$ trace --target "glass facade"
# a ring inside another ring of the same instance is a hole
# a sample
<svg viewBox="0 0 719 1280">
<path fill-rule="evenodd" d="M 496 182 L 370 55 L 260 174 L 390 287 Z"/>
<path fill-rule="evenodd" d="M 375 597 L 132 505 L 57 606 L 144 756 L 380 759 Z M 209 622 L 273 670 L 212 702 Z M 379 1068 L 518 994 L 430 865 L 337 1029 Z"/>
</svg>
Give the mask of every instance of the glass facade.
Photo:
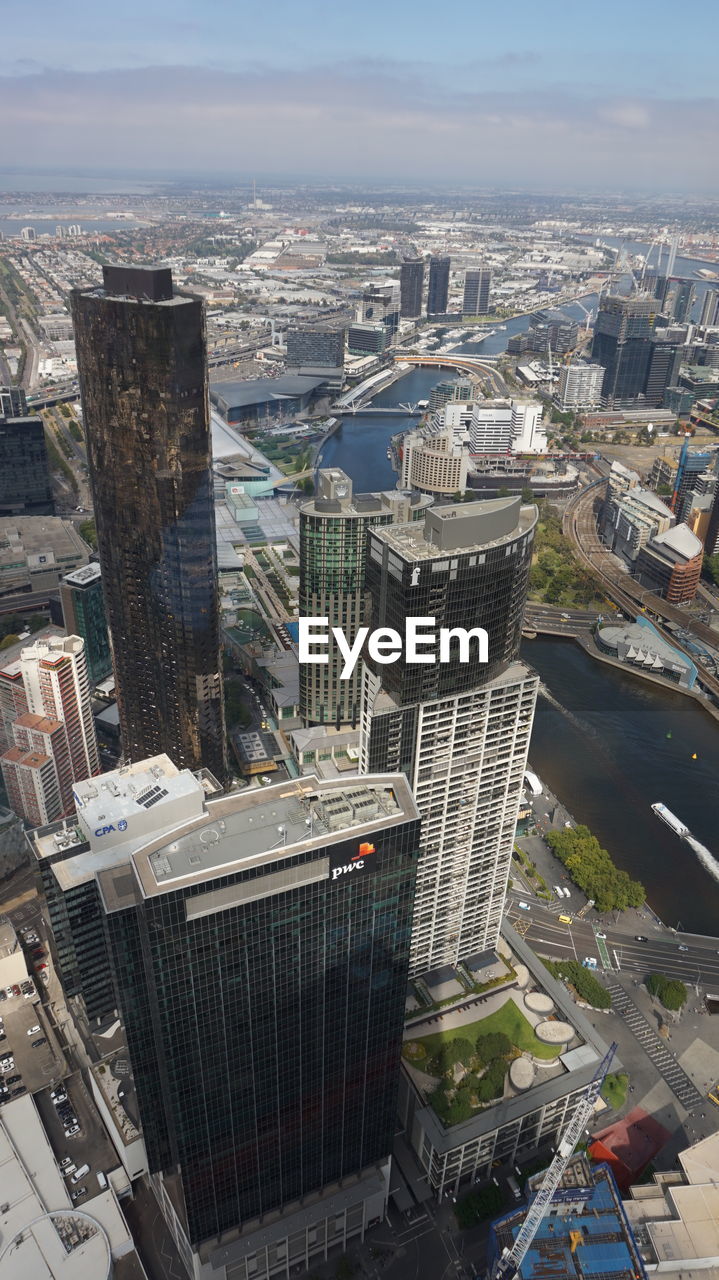
<svg viewBox="0 0 719 1280">
<path fill-rule="evenodd" d="M 181 767 L 207 767 L 220 778 L 226 775 L 219 635 L 214 507 L 212 492 L 204 310 L 202 300 L 173 292 L 169 272 L 105 267 L 105 287 L 73 292 L 73 319 L 107 619 L 111 633 L 123 748 L 128 759 L 137 760 L 165 752 Z"/>
<path fill-rule="evenodd" d="M 197 1244 L 349 1176 L 387 1156 L 394 1131 L 419 823 L 411 820 L 371 834 L 376 853 L 365 874 L 332 878 L 332 867 L 352 864 L 358 842 L 340 839 L 320 848 L 230 874 L 205 882 L 135 900 L 130 889 L 118 909 L 106 908 L 110 944 L 151 1170 L 181 1171 L 190 1241 Z M 289 892 L 276 892 L 276 874 L 295 876 L 301 882 Z"/>
<path fill-rule="evenodd" d="M 656 299 L 645 293 L 628 297 L 606 296 L 600 307 L 594 329 L 591 358 L 605 369 L 602 387 L 602 398 L 607 405 L 634 400 L 645 392 L 652 354 L 652 339 L 655 320 L 659 305 Z"/>
<path fill-rule="evenodd" d="M 60 591 L 64 625 L 69 634 L 78 634 L 84 639 L 88 672 L 91 684 L 98 684 L 110 674 L 112 669 L 112 659 L 105 611 L 101 572 L 98 565 L 89 565 L 65 578 L 60 585 Z"/>
<path fill-rule="evenodd" d="M 451 262 L 450 258 L 445 256 L 431 257 L 429 261 L 429 269 L 427 307 L 428 316 L 446 314 L 448 302 L 450 268 Z"/>
<path fill-rule="evenodd" d="M 17 515 L 53 515 L 55 510 L 50 481 L 47 453 L 42 419 L 38 417 L 5 418 L 0 411 L 0 516 Z"/>
</svg>

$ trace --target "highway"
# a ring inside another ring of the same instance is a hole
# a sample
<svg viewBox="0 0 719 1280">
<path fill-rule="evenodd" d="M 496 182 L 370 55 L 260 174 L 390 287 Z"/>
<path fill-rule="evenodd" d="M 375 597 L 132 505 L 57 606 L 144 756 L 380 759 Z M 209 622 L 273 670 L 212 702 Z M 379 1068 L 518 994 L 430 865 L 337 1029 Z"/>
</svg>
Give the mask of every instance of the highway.
<svg viewBox="0 0 719 1280">
<path fill-rule="evenodd" d="M 535 631 L 540 633 L 573 637 L 583 632 L 589 632 L 596 621 L 597 615 L 595 611 L 586 611 L 541 604 L 529 601 L 525 607 L 524 631 Z"/>
<path fill-rule="evenodd" d="M 581 964 L 586 957 L 595 957 L 599 969 L 630 972 L 643 979 L 650 973 L 659 972 L 693 985 L 698 983 L 709 991 L 719 992 L 719 940 L 679 934 L 656 925 L 650 916 L 634 933 L 625 925 L 594 925 L 591 920 L 575 918 L 570 903 L 546 907 L 533 898 L 512 894 L 508 900 L 507 917 L 537 953 L 556 959 L 577 959 Z M 572 916 L 572 924 L 560 922 L 559 913 Z M 528 902 L 530 911 L 519 909 L 518 901 Z M 606 940 L 597 939 L 596 932 L 606 933 Z M 647 937 L 646 943 L 637 941 L 637 934 Z M 685 953 L 679 950 L 680 943 L 689 947 Z M 600 947 L 600 942 L 604 942 L 606 949 Z"/>
</svg>

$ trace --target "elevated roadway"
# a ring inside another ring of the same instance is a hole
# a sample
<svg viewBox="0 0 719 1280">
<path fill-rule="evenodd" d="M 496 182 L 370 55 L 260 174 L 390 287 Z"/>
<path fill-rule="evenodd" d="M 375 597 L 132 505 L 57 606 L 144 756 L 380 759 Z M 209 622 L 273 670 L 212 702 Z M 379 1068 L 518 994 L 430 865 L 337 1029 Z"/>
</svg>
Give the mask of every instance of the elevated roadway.
<svg viewBox="0 0 719 1280">
<path fill-rule="evenodd" d="M 429 368 L 435 367 L 449 369 L 461 372 L 469 372 L 482 377 L 489 383 L 496 395 L 505 397 L 510 393 L 506 384 L 492 362 L 487 358 L 461 354 L 419 354 L 403 353 L 394 357 L 396 362 Z"/>
</svg>

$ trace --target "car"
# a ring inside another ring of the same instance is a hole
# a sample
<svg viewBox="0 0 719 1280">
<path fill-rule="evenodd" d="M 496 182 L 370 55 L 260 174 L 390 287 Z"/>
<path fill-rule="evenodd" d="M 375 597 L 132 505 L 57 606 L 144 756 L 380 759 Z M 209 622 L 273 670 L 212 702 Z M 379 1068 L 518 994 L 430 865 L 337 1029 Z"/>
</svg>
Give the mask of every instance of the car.
<svg viewBox="0 0 719 1280">
<path fill-rule="evenodd" d="M 78 1188 L 71 1192 L 71 1197 L 73 1201 L 77 1201 L 80 1198 L 87 1193 L 87 1187 L 83 1186 Z"/>
<path fill-rule="evenodd" d="M 63 1158 L 60 1162 L 60 1168 L 64 1169 L 66 1170 L 69 1165 L 73 1163 L 71 1157 L 68 1156 Z"/>
<path fill-rule="evenodd" d="M 35 1024 L 28 1029 L 26 1033 L 29 1036 L 41 1031 L 41 1028 L 39 1024 Z"/>
<path fill-rule="evenodd" d="M 2 988 L 0 988 L 0 1002 L 4 1001 L 8 998 L 6 990 Z"/>
<path fill-rule="evenodd" d="M 13 986 L 8 986 L 5 991 L 6 998 L 11 998 L 14 993 Z"/>
<path fill-rule="evenodd" d="M 596 938 L 602 940 L 606 940 L 607 935 L 603 932 L 598 931 L 594 934 Z"/>
<path fill-rule="evenodd" d="M 6 1035 L 4 1031 L 0 1032 L 0 1043 L 4 1042 L 7 1038 L 7 1035 Z"/>
<path fill-rule="evenodd" d="M 16 1097 L 22 1094 L 27 1091 L 26 1086 L 23 1084 L 13 1088 L 11 1096 Z"/>
<path fill-rule="evenodd" d="M 641 935 L 635 935 L 635 941 L 642 943 L 648 943 L 648 937 Z"/>
<path fill-rule="evenodd" d="M 19 984 L 13 984 L 12 989 L 12 993 L 17 999 L 22 995 L 21 990 Z"/>
<path fill-rule="evenodd" d="M 7 1084 L 10 1085 L 18 1083 L 21 1081 L 21 1074 L 15 1074 L 15 1075 L 7 1077 Z"/>
<path fill-rule="evenodd" d="M 32 951 L 32 955 L 34 959 L 38 960 L 42 959 L 45 955 L 45 950 L 41 947 L 37 947 Z"/>
<path fill-rule="evenodd" d="M 47 1043 L 47 1037 L 43 1036 L 33 1041 L 32 1042 L 32 1047 L 38 1047 Z"/>
<path fill-rule="evenodd" d="M 65 1136 L 70 1137 L 75 1135 L 80 1132 L 80 1126 L 77 1124 L 64 1129 Z"/>
<path fill-rule="evenodd" d="M 530 910 L 529 904 L 523 901 L 519 901 L 517 904 L 519 908 L 526 911 Z"/>
<path fill-rule="evenodd" d="M 685 944 L 679 944 L 678 946 L 678 950 L 682 952 L 687 952 L 689 951 L 689 947 Z"/>
<path fill-rule="evenodd" d="M 58 1107 L 62 1103 L 66 1101 L 68 1096 L 66 1092 L 63 1091 L 56 1094 L 57 1095 L 52 1095 L 54 1104 Z"/>
</svg>

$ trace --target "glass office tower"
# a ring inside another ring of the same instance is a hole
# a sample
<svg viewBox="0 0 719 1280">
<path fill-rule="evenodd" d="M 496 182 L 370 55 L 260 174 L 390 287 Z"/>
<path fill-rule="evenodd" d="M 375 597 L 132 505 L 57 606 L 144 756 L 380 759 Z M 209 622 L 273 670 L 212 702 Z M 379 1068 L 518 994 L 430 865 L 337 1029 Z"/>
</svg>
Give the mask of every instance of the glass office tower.
<svg viewBox="0 0 719 1280">
<path fill-rule="evenodd" d="M 202 300 L 174 291 L 170 269 L 105 266 L 103 287 L 73 291 L 72 306 L 83 411 L 107 617 L 110 630 L 123 748 L 130 761 L 165 752 L 180 765 L 195 768 L 205 765 L 219 777 L 225 776 L 225 740 L 222 696 L 204 312 Z"/>
<path fill-rule="evenodd" d="M 442 315 L 447 313 L 451 259 L 447 256 L 432 256 L 429 260 L 429 268 L 427 306 L 427 316 Z"/>
</svg>

